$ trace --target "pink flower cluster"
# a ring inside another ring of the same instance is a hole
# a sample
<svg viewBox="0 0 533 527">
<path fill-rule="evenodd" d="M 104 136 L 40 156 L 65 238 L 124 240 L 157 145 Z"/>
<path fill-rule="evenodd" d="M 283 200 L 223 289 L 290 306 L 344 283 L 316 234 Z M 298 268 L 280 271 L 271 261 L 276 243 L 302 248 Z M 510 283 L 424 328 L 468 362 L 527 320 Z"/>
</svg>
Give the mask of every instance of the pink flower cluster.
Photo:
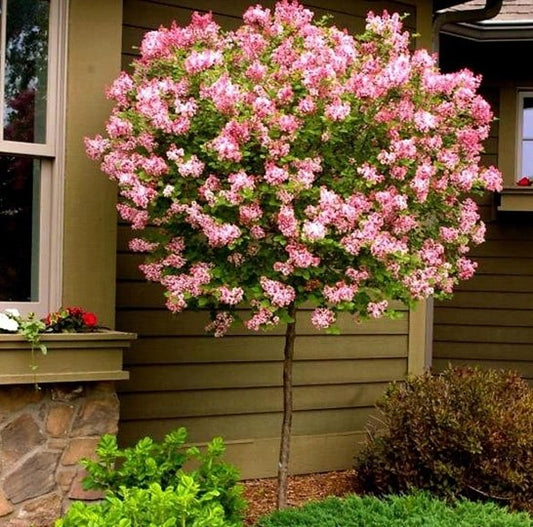
<svg viewBox="0 0 533 527">
<path fill-rule="evenodd" d="M 398 14 L 368 15 L 366 33 L 358 38 L 329 25 L 314 24 L 312 12 L 296 3 L 283 0 L 270 10 L 257 5 L 246 10 L 241 27 L 231 32 L 223 32 L 210 14 L 194 14 L 189 26 L 164 28 L 146 34 L 131 75 L 122 73 L 106 92 L 116 103 L 106 127 L 106 135 L 86 140 L 87 153 L 120 188 L 119 214 L 140 233 L 130 244 L 131 250 L 147 253 L 148 261 L 140 267 L 148 278 L 165 286 L 170 311 L 204 307 L 218 313 L 207 328 L 221 336 L 240 315 L 235 308 L 244 301 L 252 308 L 244 324 L 255 331 L 285 321 L 291 304 L 314 303 L 311 321 L 320 330 L 333 326 L 340 310 L 364 317 L 377 317 L 390 313 L 389 300 L 407 301 L 452 291 L 458 280 L 471 277 L 476 265 L 466 257 L 470 243 L 482 243 L 485 232 L 474 201 L 468 197 L 472 192 L 501 190 L 501 176 L 494 167 L 480 167 L 480 154 L 492 117 L 490 107 L 476 92 L 481 80 L 466 70 L 451 74 L 440 74 L 434 57 L 423 50 L 409 51 L 409 39 Z"/>
</svg>

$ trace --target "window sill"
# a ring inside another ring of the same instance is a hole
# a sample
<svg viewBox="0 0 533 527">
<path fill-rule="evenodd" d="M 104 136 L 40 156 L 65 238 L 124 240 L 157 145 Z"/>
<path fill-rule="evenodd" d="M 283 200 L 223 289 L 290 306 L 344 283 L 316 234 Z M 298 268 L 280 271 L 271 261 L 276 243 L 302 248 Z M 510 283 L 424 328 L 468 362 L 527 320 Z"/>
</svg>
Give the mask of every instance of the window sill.
<svg viewBox="0 0 533 527">
<path fill-rule="evenodd" d="M 20 334 L 0 334 L 0 385 L 60 382 L 99 381 L 108 380 L 124 380 L 129 378 L 129 373 L 123 370 L 123 352 L 137 335 L 115 331 L 99 331 L 91 333 L 64 333 L 44 335 L 41 340 L 47 346 L 48 354 L 44 357 L 39 350 L 35 350 L 32 357 L 30 345 Z"/>
<path fill-rule="evenodd" d="M 533 187 L 506 187 L 500 194 L 500 204 L 497 209 L 500 211 L 531 212 L 533 211 Z"/>
</svg>

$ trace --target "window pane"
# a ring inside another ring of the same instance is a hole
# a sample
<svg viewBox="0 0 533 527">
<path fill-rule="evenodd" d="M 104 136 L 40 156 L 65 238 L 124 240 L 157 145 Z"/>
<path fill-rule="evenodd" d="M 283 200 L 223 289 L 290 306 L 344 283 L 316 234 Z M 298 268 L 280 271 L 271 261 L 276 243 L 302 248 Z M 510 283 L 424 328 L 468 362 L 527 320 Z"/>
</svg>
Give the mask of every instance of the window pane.
<svg viewBox="0 0 533 527">
<path fill-rule="evenodd" d="M 46 143 L 47 71 L 48 53 L 49 0 L 7 0 L 5 51 L 4 119 L 4 139 L 23 142 Z"/>
<path fill-rule="evenodd" d="M 533 139 L 533 98 L 525 97 L 523 101 L 523 116 L 522 137 L 524 138 Z"/>
<path fill-rule="evenodd" d="M 0 155 L 0 231 L 2 235 L 2 244 L 0 252 L 0 301 L 24 302 L 29 301 L 38 301 L 38 273 L 39 215 L 40 161 L 27 157 Z"/>
<path fill-rule="evenodd" d="M 533 141 L 523 141 L 522 144 L 521 174 L 519 174 L 519 179 L 523 177 L 533 178 Z"/>
</svg>

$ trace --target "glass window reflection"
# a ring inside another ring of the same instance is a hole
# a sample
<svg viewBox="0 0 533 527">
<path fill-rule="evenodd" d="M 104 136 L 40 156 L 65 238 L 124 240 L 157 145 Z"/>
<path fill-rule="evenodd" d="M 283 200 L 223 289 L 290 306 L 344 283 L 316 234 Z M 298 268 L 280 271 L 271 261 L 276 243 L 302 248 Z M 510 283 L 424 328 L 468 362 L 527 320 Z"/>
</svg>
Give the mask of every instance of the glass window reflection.
<svg viewBox="0 0 533 527">
<path fill-rule="evenodd" d="M 23 302 L 38 300 L 39 226 L 39 217 L 40 161 L 29 157 L 5 155 L 0 155 L 0 231 L 2 235 L 2 247 L 0 251 L 0 301 Z"/>
<path fill-rule="evenodd" d="M 34 143 L 46 143 L 47 76 L 48 48 L 49 0 L 7 0 L 6 20 L 4 40 L 5 52 L 4 85 L 4 139 L 14 141 Z"/>
</svg>

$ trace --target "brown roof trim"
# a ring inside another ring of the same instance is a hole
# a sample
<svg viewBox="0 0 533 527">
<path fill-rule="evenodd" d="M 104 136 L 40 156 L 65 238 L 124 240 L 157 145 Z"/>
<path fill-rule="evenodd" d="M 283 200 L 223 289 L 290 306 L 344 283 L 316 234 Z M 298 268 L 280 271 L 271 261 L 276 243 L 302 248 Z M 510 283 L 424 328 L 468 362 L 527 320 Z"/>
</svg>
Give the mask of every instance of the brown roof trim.
<svg viewBox="0 0 533 527">
<path fill-rule="evenodd" d="M 462 4 L 466 3 L 468 0 L 434 0 L 433 4 L 433 8 L 434 12 L 446 9 Z"/>
<path fill-rule="evenodd" d="M 522 41 L 533 40 L 533 21 L 514 21 L 505 23 L 495 22 L 490 24 L 484 23 L 472 23 L 450 24 L 443 27 L 441 33 L 457 36 L 470 40 L 483 42 L 500 41 Z"/>
</svg>

